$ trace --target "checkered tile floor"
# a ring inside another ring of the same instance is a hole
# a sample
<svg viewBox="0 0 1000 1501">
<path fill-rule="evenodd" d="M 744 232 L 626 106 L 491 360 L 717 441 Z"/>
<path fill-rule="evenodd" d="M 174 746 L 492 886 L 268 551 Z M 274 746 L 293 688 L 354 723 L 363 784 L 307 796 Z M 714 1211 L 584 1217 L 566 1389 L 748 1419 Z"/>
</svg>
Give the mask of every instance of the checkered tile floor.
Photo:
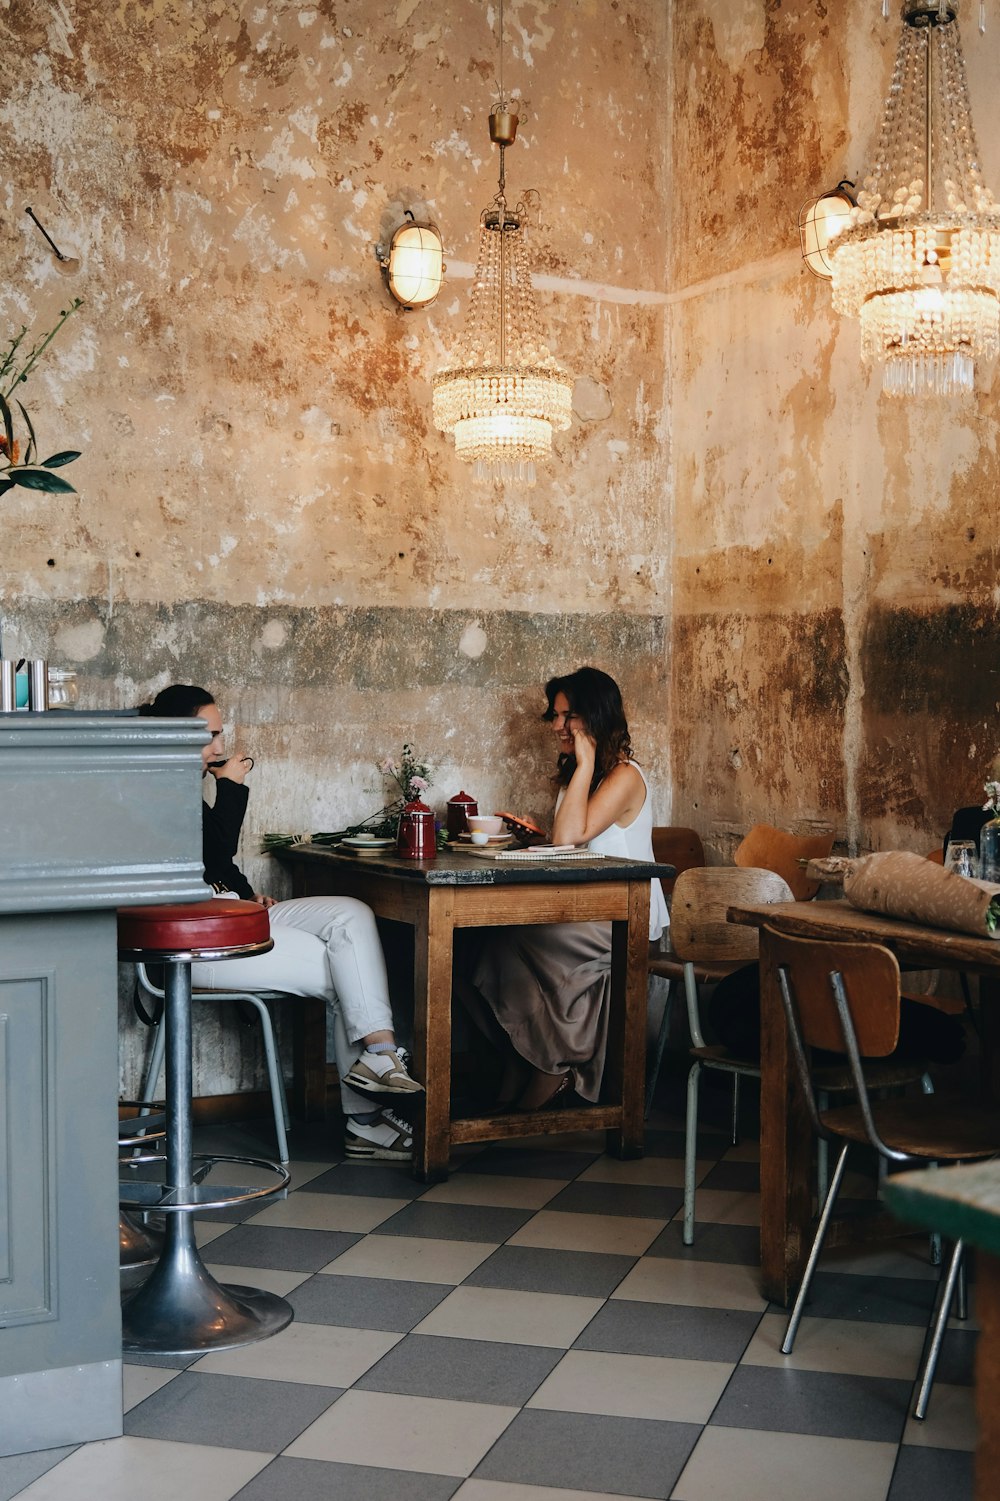
<svg viewBox="0 0 1000 1501">
<path fill-rule="evenodd" d="M 254 1347 L 202 1359 L 132 1360 L 125 1367 L 125 1438 L 0 1460 L 0 1501 L 19 1495 L 37 1501 L 231 1501 L 595 1501 L 599 1497 L 813 1501 L 959 1501 L 972 1496 L 974 1318 L 949 1332 L 926 1423 L 908 1417 L 935 1275 L 921 1236 L 861 1254 L 829 1254 L 792 1358 L 779 1355 L 785 1316 L 762 1301 L 757 1290 L 757 1148 L 750 1141 L 733 1150 L 722 1132 L 702 1131 L 696 1245 L 685 1250 L 680 1233 L 683 1139 L 677 1114 L 653 1118 L 644 1160 L 622 1163 L 604 1155 L 596 1133 L 499 1144 L 461 1154 L 447 1183 L 426 1189 L 393 1165 L 341 1161 L 326 1131 L 293 1131 L 294 1189 L 284 1201 L 199 1221 L 199 1242 L 216 1276 L 285 1294 L 296 1316 L 286 1331 Z M 200 1148 L 268 1153 L 255 1131 L 201 1132 Z"/>
</svg>

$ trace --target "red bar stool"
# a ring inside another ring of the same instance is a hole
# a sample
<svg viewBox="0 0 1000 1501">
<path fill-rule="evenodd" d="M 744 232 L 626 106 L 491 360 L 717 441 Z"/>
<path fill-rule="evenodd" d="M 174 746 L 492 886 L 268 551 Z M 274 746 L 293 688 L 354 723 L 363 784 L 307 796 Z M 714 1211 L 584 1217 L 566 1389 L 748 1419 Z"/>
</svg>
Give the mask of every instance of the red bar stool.
<svg viewBox="0 0 1000 1501">
<path fill-rule="evenodd" d="M 238 1285 L 220 1285 L 206 1269 L 195 1242 L 193 1214 L 271 1195 L 288 1186 L 289 1170 L 271 1161 L 235 1156 L 196 1156 L 192 1149 L 191 962 L 214 961 L 266 952 L 273 947 L 266 910 L 255 902 L 215 899 L 189 904 L 123 908 L 118 911 L 119 958 L 164 965 L 164 1024 L 166 1031 L 166 1183 L 131 1183 L 119 1201 L 122 1210 L 158 1211 L 166 1216 L 163 1252 L 152 1275 L 123 1305 L 123 1350 L 149 1354 L 194 1354 L 240 1347 L 275 1334 L 293 1319 L 289 1302 L 268 1292 Z M 278 1182 L 250 1188 L 203 1185 L 203 1180 L 217 1162 L 241 1163 L 274 1174 Z"/>
</svg>

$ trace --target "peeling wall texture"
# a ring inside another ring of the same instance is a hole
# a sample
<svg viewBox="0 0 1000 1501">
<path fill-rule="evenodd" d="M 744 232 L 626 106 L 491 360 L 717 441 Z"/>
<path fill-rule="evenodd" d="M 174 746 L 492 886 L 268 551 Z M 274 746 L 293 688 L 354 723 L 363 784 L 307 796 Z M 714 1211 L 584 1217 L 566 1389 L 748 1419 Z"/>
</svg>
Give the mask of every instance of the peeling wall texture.
<svg viewBox="0 0 1000 1501">
<path fill-rule="evenodd" d="M 659 127 L 668 69 L 668 10 L 648 0 L 506 0 L 504 81 L 525 100 L 521 130 L 507 160 L 508 197 L 538 188 L 543 218 L 529 232 L 541 316 L 550 346 L 577 381 L 574 421 L 533 491 L 479 489 L 431 420 L 431 377 L 454 350 L 467 306 L 481 211 L 496 192 L 499 161 L 486 127 L 498 70 L 496 7 L 476 0 L 69 0 L 0 0 L 0 333 L 46 329 L 71 295 L 85 300 L 24 389 L 44 449 L 81 448 L 72 476 L 80 497 L 46 497 L 18 489 L 3 497 L 0 593 L 5 654 L 42 655 L 78 670 L 82 704 L 128 705 L 175 678 L 214 687 L 237 737 L 257 758 L 243 854 L 254 878 L 280 891 L 282 876 L 254 854 L 261 830 L 332 828 L 370 811 L 374 764 L 409 740 L 436 765 L 440 803 L 464 785 L 484 800 L 548 816 L 551 762 L 539 683 L 590 660 L 620 677 L 667 817 L 666 618 L 669 575 L 665 404 L 666 138 Z M 384 289 L 373 249 L 411 206 L 425 207 L 442 229 L 449 271 L 440 299 L 423 313 L 402 311 Z M 29 203 L 78 270 L 63 272 L 23 210 Z"/>
<path fill-rule="evenodd" d="M 858 325 L 832 314 L 829 284 L 809 276 L 798 258 L 795 225 L 800 204 L 843 177 L 858 179 L 878 129 L 899 33 L 899 5 L 886 23 L 876 0 L 689 0 L 672 8 L 671 202 L 669 419 L 673 467 L 672 715 L 673 822 L 697 825 L 722 856 L 748 824 L 763 819 L 790 828 L 832 827 L 852 849 L 937 846 L 956 806 L 981 800 L 982 781 L 998 748 L 997 495 L 996 370 L 981 367 L 972 398 L 906 403 L 882 397 L 879 378 L 860 366 Z M 958 6 L 973 109 L 987 184 L 1000 191 L 1000 100 L 993 85 L 1000 37 L 995 16 L 979 37 L 970 3 Z"/>
<path fill-rule="evenodd" d="M 78 446 L 77 498 L 14 491 L 1 499 L 0 605 L 5 649 L 76 667 L 85 705 L 132 704 L 171 679 L 201 680 L 218 691 L 235 738 L 257 757 L 243 858 L 256 882 L 281 892 L 282 875 L 255 853 L 261 830 L 334 828 L 371 807 L 374 763 L 409 740 L 437 765 L 437 802 L 459 789 L 545 817 L 552 792 L 538 685 L 552 672 L 593 660 L 623 682 L 639 754 L 654 772 L 657 820 L 697 826 L 719 859 L 752 821 L 831 826 L 851 848 L 936 845 L 955 805 L 975 800 L 997 744 L 996 375 L 984 367 L 971 399 L 890 403 L 860 365 L 858 326 L 833 315 L 828 287 L 802 269 L 794 225 L 803 200 L 862 167 L 881 115 L 899 28 L 870 0 L 506 0 L 505 82 L 525 99 L 522 128 L 507 161 L 509 197 L 537 187 L 544 210 L 529 239 L 547 341 L 576 381 L 573 422 L 534 491 L 478 489 L 430 418 L 430 378 L 456 348 L 475 259 L 478 216 L 495 192 L 498 163 L 485 127 L 498 67 L 495 6 L 485 0 L 59 0 L 0 0 L 0 333 L 46 329 L 72 295 L 85 300 L 25 389 L 45 450 Z M 382 286 L 373 250 L 412 205 L 442 227 L 449 273 L 439 301 L 419 314 L 399 310 Z M 960 0 L 971 94 L 987 183 L 1000 193 L 1000 97 L 993 86 L 1000 32 L 995 16 L 982 39 Z M 73 263 L 61 269 L 23 211 L 30 203 Z"/>
</svg>

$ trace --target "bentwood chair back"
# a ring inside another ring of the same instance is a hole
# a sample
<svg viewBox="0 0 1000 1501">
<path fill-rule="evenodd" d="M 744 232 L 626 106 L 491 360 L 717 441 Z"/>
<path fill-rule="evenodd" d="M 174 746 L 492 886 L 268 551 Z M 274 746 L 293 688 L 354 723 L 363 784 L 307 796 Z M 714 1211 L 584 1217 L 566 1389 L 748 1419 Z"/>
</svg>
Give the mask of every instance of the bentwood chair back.
<svg viewBox="0 0 1000 1501">
<path fill-rule="evenodd" d="M 683 963 L 692 1062 L 688 1074 L 685 1137 L 684 1244 L 692 1245 L 694 1234 L 698 1101 L 701 1070 L 706 1068 L 730 1075 L 733 1084 L 732 1131 L 736 1142 L 740 1077 L 760 1077 L 759 1061 L 740 1057 L 720 1045 L 706 1044 L 702 1031 L 698 989 L 701 983 L 714 983 L 758 958 L 758 930 L 727 922 L 729 907 L 791 901 L 791 893 L 783 878 L 768 870 L 725 867 L 705 867 L 686 871 L 677 880 L 673 898 L 671 936 L 675 957 Z"/>
<path fill-rule="evenodd" d="M 782 1346 L 783 1353 L 790 1354 L 843 1178 L 848 1150 L 853 1143 L 868 1143 L 884 1161 L 913 1166 L 981 1160 L 1000 1154 L 1000 1118 L 995 1110 L 964 1097 L 955 1102 L 936 1094 L 872 1101 L 863 1059 L 888 1059 L 898 1043 L 900 1015 L 900 975 L 896 957 L 877 944 L 824 942 L 783 937 L 767 929 L 776 964 L 794 1064 L 818 1136 L 842 1144 L 820 1215 L 817 1230 Z M 933 1318 L 913 1416 L 925 1417 L 934 1374 L 954 1296 L 958 1289 L 958 1317 L 966 1316 L 961 1240 L 942 1269 L 940 1297 Z M 812 1048 L 846 1053 L 855 1097 L 855 1102 L 826 1109 L 820 1071 L 811 1060 Z"/>
<path fill-rule="evenodd" d="M 817 894 L 820 882 L 807 879 L 803 862 L 829 856 L 833 848 L 834 832 L 811 836 L 793 835 L 768 824 L 757 824 L 752 827 L 734 852 L 734 862 L 737 866 L 762 868 L 773 871 L 782 876 L 790 888 L 794 900 L 809 900 Z"/>
</svg>

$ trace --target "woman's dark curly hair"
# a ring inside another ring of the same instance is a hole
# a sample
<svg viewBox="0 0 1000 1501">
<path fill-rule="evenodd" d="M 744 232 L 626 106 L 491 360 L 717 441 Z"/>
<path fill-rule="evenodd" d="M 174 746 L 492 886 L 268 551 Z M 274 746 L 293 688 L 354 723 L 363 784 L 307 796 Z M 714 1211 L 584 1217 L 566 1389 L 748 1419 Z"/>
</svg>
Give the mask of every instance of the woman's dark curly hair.
<svg viewBox="0 0 1000 1501">
<path fill-rule="evenodd" d="M 590 790 L 591 795 L 600 783 L 620 761 L 633 759 L 630 736 L 619 686 L 609 675 L 594 667 L 583 667 L 572 673 L 552 678 L 545 685 L 547 708 L 542 718 L 550 723 L 555 717 L 554 700 L 559 693 L 564 694 L 572 712 L 580 717 L 596 742 L 595 770 Z M 554 779 L 558 785 L 567 786 L 577 765 L 573 754 L 560 754 Z"/>
<path fill-rule="evenodd" d="M 214 696 L 204 688 L 188 684 L 172 684 L 161 690 L 152 701 L 139 706 L 138 712 L 141 717 L 174 717 L 187 718 L 198 717 L 198 709 L 215 703 Z"/>
</svg>

